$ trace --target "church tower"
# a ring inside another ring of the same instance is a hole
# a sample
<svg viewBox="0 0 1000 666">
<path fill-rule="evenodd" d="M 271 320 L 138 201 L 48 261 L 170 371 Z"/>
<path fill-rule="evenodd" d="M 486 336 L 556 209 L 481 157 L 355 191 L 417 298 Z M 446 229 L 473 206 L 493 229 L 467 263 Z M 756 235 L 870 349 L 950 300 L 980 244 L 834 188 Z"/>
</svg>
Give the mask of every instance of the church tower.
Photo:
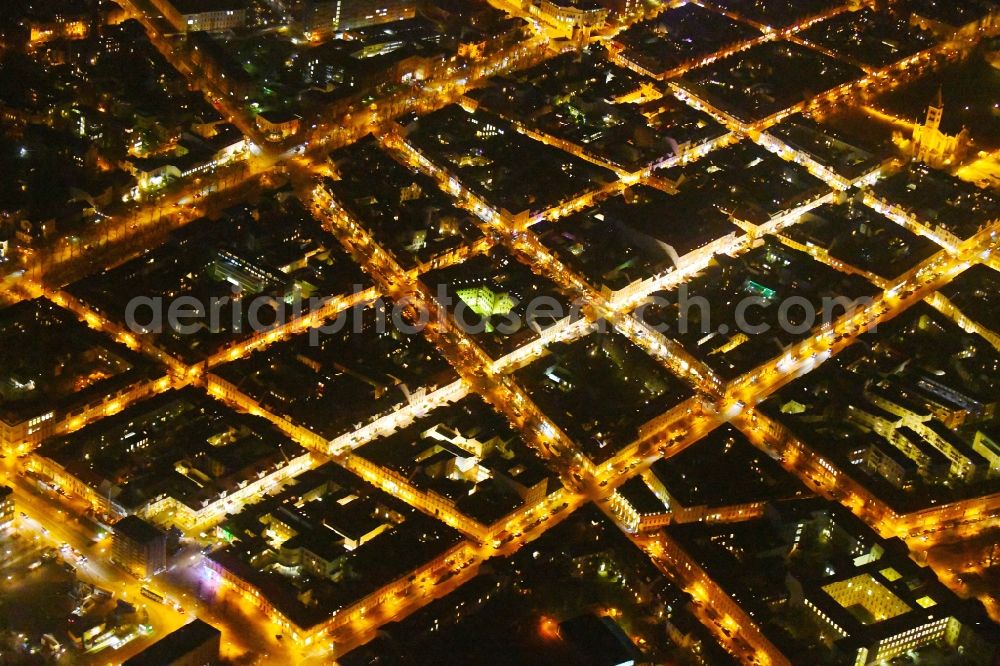
<svg viewBox="0 0 1000 666">
<path fill-rule="evenodd" d="M 912 146 L 912 154 L 915 159 L 936 168 L 944 168 L 953 166 L 961 162 L 969 148 L 969 136 L 967 130 L 963 129 L 957 136 L 951 136 L 944 133 L 941 129 L 944 110 L 943 95 L 940 89 L 936 101 L 928 107 L 925 124 L 914 127 Z"/>
<path fill-rule="evenodd" d="M 924 126 L 934 131 L 939 131 L 944 111 L 943 94 L 940 88 L 936 104 L 932 104 L 928 107 L 926 121 Z"/>
</svg>

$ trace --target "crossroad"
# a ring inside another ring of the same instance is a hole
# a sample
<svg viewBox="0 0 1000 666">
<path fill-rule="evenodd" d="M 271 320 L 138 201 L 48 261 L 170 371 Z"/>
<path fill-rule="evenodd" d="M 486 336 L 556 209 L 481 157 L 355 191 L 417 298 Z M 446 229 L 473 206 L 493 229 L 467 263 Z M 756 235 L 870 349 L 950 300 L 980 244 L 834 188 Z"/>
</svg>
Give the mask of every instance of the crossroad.
<svg viewBox="0 0 1000 666">
<path fill-rule="evenodd" d="M 381 624 L 401 618 L 471 578 L 488 558 L 509 555 L 588 502 L 603 504 L 616 488 L 660 458 L 676 455 L 725 422 L 732 422 L 756 445 L 775 455 L 814 490 L 849 507 L 881 533 L 926 542 L 935 539 L 935 526 L 951 521 L 950 534 L 970 535 L 996 525 L 1000 497 L 912 517 L 890 514 L 870 495 L 831 472 L 808 445 L 789 436 L 778 440 L 779 424 L 771 423 L 754 407 L 798 377 L 820 366 L 870 330 L 927 298 L 975 263 L 993 264 L 998 228 L 988 226 L 966 241 L 947 238 L 869 194 L 864 202 L 894 221 L 939 243 L 942 251 L 894 281 L 879 280 L 851 266 L 816 256 L 839 270 L 865 275 L 882 290 L 872 303 L 854 308 L 756 369 L 727 383 L 675 341 L 645 326 L 631 312 L 645 297 L 693 275 L 683 272 L 648 282 L 622 299 L 608 298 L 560 261 L 530 229 L 536 221 L 563 217 L 641 182 L 658 187 L 657 169 L 691 159 L 738 139 L 752 140 L 785 159 L 799 162 L 827 184 L 831 192 L 773 221 L 727 249 L 735 257 L 749 249 L 758 236 L 797 223 L 808 210 L 832 200 L 833 194 L 878 179 L 878 172 L 847 182 L 818 161 L 766 132 L 767 127 L 796 111 L 850 101 L 850 91 L 882 85 L 886 72 L 920 74 L 969 44 L 946 43 L 881 71 L 867 71 L 864 78 L 755 123 L 744 123 L 670 80 L 663 91 L 717 118 L 731 133 L 694 155 L 667 157 L 632 174 L 571 143 L 518 124 L 526 136 L 610 169 L 617 179 L 525 220 L 503 213 L 405 140 L 392 120 L 408 112 L 424 113 L 454 102 L 489 76 L 533 65 L 573 48 L 564 26 L 529 20 L 535 33 L 527 40 L 473 64 L 449 65 L 422 85 L 336 119 L 320 120 L 297 145 L 266 145 L 245 111 L 178 51 L 163 18 L 147 0 L 119 0 L 173 66 L 204 90 L 212 103 L 260 148 L 199 182 L 185 182 L 161 198 L 103 221 L 93 236 L 23 257 L 24 270 L 4 277 L 4 292 L 19 298 L 44 296 L 76 313 L 86 324 L 155 359 L 169 371 L 159 390 L 188 383 L 205 385 L 214 396 L 269 419 L 317 454 L 317 462 L 331 458 L 373 484 L 459 530 L 466 537 L 447 583 L 421 575 L 407 591 L 363 612 L 335 632 L 329 645 L 307 647 L 271 639 L 282 630 L 252 612 L 243 632 L 227 631 L 226 640 L 239 651 L 254 650 L 270 663 L 322 663 L 328 648 L 341 652 L 369 640 Z M 584 320 L 562 326 L 559 339 L 570 341 L 587 335 L 598 320 L 606 321 L 695 390 L 696 395 L 640 428 L 639 438 L 600 465 L 592 463 L 566 433 L 548 418 L 513 377 L 512 371 L 545 353 L 544 342 L 533 342 L 502 359 L 492 359 L 437 301 L 421 277 L 423 270 L 404 269 L 361 222 L 351 216 L 317 178 L 327 173 L 319 156 L 374 131 L 384 147 L 413 168 L 432 176 L 444 192 L 477 216 L 488 240 L 474 252 L 486 251 L 495 240 L 533 269 L 584 302 Z M 376 285 L 365 292 L 329 299 L 322 307 L 265 334 L 230 345 L 200 366 L 191 366 L 147 344 L 59 289 L 61 285 L 100 267 L 114 266 L 134 254 L 136 244 L 202 216 L 210 205 L 289 178 L 314 215 L 359 261 Z M 409 316 L 430 315 L 423 332 L 458 372 L 459 381 L 432 394 L 405 413 L 331 443 L 267 410 L 248 396 L 228 393 L 212 380 L 210 369 L 304 331 L 341 311 L 381 296 L 409 304 Z M 523 507 L 497 525 L 480 525 L 447 504 L 354 455 L 353 449 L 439 405 L 475 391 L 514 425 L 565 485 L 537 504 Z M 732 654 L 745 663 L 777 666 L 789 662 L 734 602 L 717 608 L 712 601 L 726 597 L 700 568 L 687 566 L 684 552 L 663 534 L 628 536 L 695 599 L 696 615 Z M 17 458 L 6 459 L 7 479 L 32 526 L 85 551 L 96 547 L 88 536 L 57 519 L 58 503 L 32 492 Z M 183 621 L 176 607 L 226 626 L 232 621 L 193 592 L 199 555 L 194 554 L 175 574 L 157 583 L 176 606 L 153 609 L 154 623 L 165 632 Z M 793 39 L 813 48 L 797 35 L 810 26 L 848 10 L 842 5 L 778 31 L 703 1 L 695 3 L 761 29 L 761 40 Z M 95 555 L 84 573 L 98 583 L 134 596 L 139 585 Z M 494 0 L 495 5 L 514 15 L 525 15 L 521 3 Z M 592 41 L 607 41 L 628 22 L 594 33 Z M 708 55 L 707 63 L 730 53 Z"/>
</svg>

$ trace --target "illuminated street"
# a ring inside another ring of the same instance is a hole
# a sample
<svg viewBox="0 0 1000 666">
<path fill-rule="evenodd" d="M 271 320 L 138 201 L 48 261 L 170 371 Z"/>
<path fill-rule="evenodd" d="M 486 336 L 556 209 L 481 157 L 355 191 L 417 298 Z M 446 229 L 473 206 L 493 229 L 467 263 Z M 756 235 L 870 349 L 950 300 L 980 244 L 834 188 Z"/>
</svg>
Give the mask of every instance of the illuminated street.
<svg viewBox="0 0 1000 666">
<path fill-rule="evenodd" d="M 463 663 L 499 649 L 543 663 L 815 664 L 992 663 L 1000 652 L 1000 551 L 1000 327 L 993 311 L 1000 239 L 995 88 L 965 92 L 949 78 L 995 67 L 1000 12 L 989 0 L 832 3 L 815 0 L 614 1 L 214 0 L 208 8 L 186 0 L 15 0 L 14 20 L 0 26 L 0 160 L 10 175 L 0 198 L 0 566 L 12 593 L 51 590 L 53 612 L 11 623 L 14 607 L 0 603 L 0 661 L 42 655 L 47 663 L 137 663 L 204 652 L 199 663 Z M 713 458 L 744 447 L 746 469 Z M 936 100 L 910 92 L 940 78 Z"/>
</svg>

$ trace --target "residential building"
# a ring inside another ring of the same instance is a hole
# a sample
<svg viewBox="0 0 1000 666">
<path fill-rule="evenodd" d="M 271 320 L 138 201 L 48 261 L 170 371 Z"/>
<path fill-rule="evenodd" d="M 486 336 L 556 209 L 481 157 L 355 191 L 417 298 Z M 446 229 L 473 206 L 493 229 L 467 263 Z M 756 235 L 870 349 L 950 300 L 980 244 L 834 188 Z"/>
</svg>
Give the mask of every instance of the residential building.
<svg viewBox="0 0 1000 666">
<path fill-rule="evenodd" d="M 4 528 L 13 521 L 15 514 L 15 507 L 13 495 L 13 490 L 7 486 L 0 486 L 0 529 Z"/>
</svg>

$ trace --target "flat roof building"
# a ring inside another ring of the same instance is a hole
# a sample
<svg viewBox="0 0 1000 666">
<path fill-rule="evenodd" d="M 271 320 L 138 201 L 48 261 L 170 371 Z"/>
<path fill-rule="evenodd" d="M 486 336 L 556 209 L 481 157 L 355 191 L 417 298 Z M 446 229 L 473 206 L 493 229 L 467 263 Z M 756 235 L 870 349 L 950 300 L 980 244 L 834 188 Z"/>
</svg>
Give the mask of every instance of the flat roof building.
<svg viewBox="0 0 1000 666">
<path fill-rule="evenodd" d="M 123 666 L 209 666 L 219 663 L 221 632 L 216 628 L 199 619 L 195 620 L 172 632 L 123 663 Z"/>
<path fill-rule="evenodd" d="M 208 32 L 229 30 L 246 27 L 247 0 L 172 0 L 172 4 L 180 16 L 181 23 L 178 29 L 187 32 L 208 31 Z"/>
<path fill-rule="evenodd" d="M 150 523 L 136 516 L 128 516 L 114 525 L 113 531 L 111 560 L 141 578 L 149 577 L 163 570 L 166 566 L 166 533 Z"/>
</svg>

